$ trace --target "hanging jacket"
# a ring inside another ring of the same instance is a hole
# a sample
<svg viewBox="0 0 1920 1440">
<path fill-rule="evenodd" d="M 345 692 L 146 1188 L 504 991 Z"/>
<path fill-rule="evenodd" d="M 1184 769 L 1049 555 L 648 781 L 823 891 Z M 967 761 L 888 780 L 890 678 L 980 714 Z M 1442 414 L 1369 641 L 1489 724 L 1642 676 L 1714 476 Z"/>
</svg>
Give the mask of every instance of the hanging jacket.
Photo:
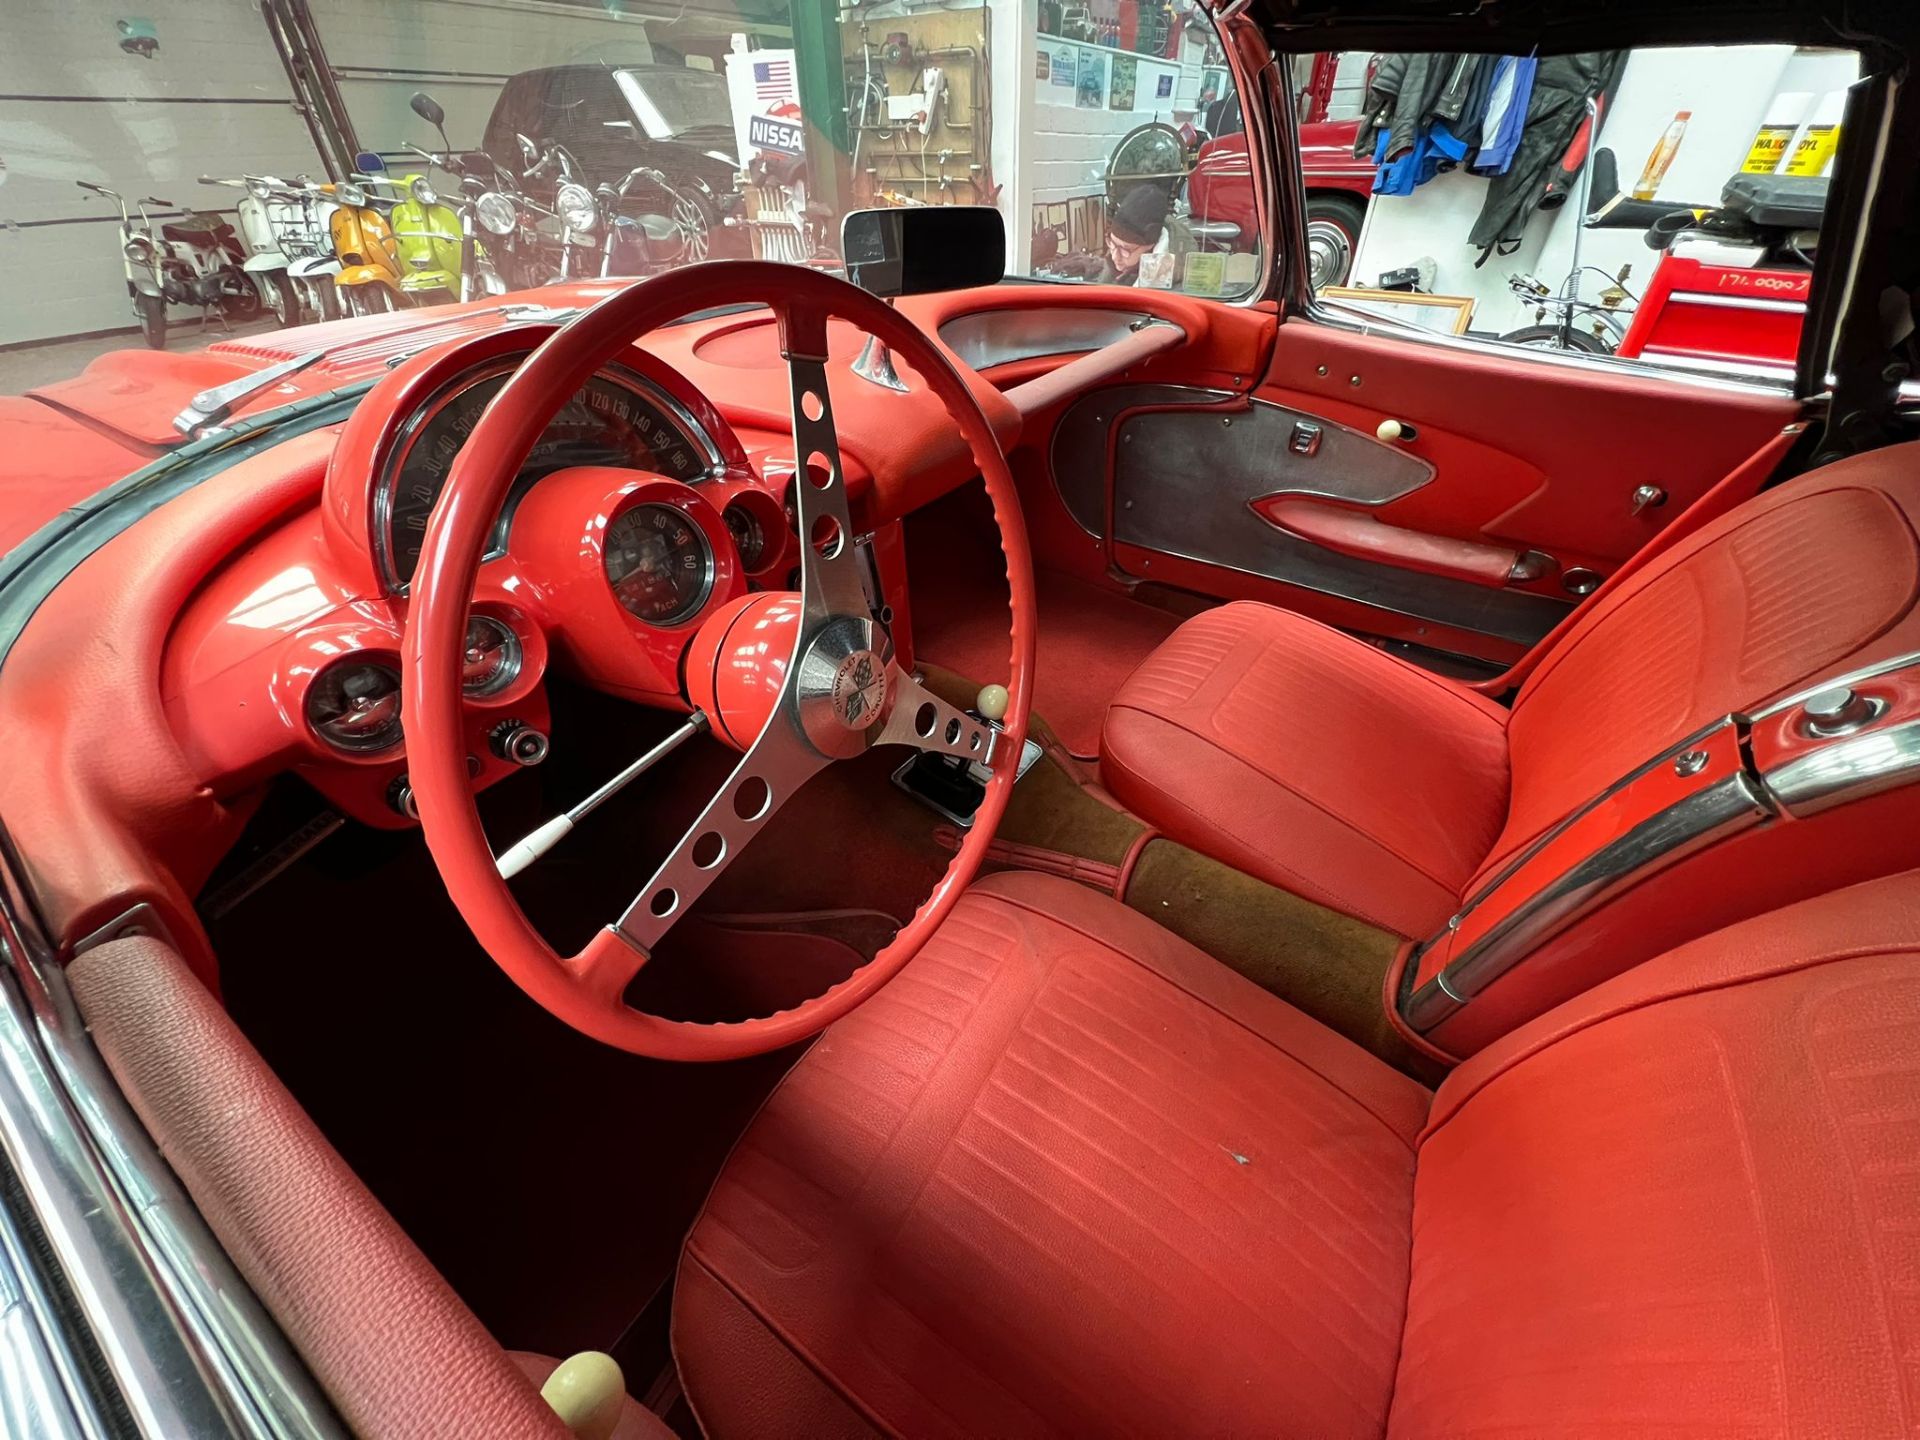
<svg viewBox="0 0 1920 1440">
<path fill-rule="evenodd" d="M 1352 151 L 1356 158 L 1371 159 L 1380 154 L 1390 163 L 1414 147 L 1421 131 L 1436 117 L 1456 118 L 1471 96 L 1477 56 L 1424 53 L 1394 53 L 1381 56 L 1363 103 L 1362 121 Z M 1379 148 L 1382 133 L 1387 136 L 1384 153 Z"/>
<path fill-rule="evenodd" d="M 1611 51 L 1549 57 L 1539 62 L 1526 112 L 1525 124 L 1508 170 L 1491 181 L 1482 210 L 1468 241 L 1483 251 L 1479 264 L 1497 249 L 1508 254 L 1518 243 L 1532 214 L 1548 196 L 1555 170 L 1585 118 L 1585 101 L 1596 96 L 1609 97 L 1620 76 L 1627 52 Z"/>
</svg>

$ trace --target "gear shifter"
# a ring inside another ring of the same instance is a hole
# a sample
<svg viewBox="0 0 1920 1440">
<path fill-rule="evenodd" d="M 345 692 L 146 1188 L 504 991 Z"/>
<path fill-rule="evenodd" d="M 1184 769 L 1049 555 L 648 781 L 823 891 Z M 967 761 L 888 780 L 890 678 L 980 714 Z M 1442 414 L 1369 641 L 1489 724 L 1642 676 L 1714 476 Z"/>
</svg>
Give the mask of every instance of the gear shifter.
<svg viewBox="0 0 1920 1440">
<path fill-rule="evenodd" d="M 932 752 L 918 752 L 893 773 L 894 783 L 954 824 L 968 828 L 985 794 L 985 785 L 992 772 L 975 761 Z M 1010 698 L 1005 686 L 992 683 L 980 689 L 971 713 L 997 731 L 1008 710 Z M 1015 777 L 1017 783 L 1043 754 L 1042 747 L 1030 739 L 1023 746 Z"/>
</svg>

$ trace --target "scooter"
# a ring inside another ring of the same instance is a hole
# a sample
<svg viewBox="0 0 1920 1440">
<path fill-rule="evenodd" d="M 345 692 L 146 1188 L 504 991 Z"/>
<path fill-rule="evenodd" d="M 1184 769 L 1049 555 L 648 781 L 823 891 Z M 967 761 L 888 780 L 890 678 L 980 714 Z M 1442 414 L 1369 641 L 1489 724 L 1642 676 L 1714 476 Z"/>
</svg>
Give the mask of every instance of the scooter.
<svg viewBox="0 0 1920 1440">
<path fill-rule="evenodd" d="M 333 280 L 339 304 L 353 315 L 389 313 L 410 303 L 403 288 L 406 274 L 393 226 L 380 210 L 379 188 L 392 183 L 379 156 L 365 151 L 357 157 L 354 178 L 333 187 L 336 206 L 330 220 L 333 249 L 339 269 Z M 386 200 L 389 209 L 398 208 Z"/>
<path fill-rule="evenodd" d="M 337 278 L 342 268 L 332 237 L 332 218 L 339 208 L 335 185 L 317 183 L 301 175 L 290 189 L 293 204 L 289 209 L 283 243 L 290 257 L 289 273 L 303 313 L 322 321 L 338 318 L 342 312 L 337 296 Z"/>
<path fill-rule="evenodd" d="M 504 294 L 506 289 L 477 238 L 476 209 L 486 188 L 476 165 L 468 166 L 453 151 L 444 129 L 444 111 L 425 92 L 416 92 L 410 103 L 414 112 L 434 125 L 447 149 L 438 154 L 407 143 L 406 150 L 455 177 L 461 194 L 443 198 L 424 172 L 403 176 L 400 184 L 405 196 L 394 208 L 392 222 L 405 268 L 403 289 L 421 303 L 465 302 L 478 294 Z"/>
<path fill-rule="evenodd" d="M 289 258 L 283 253 L 280 229 L 274 222 L 272 208 L 289 204 L 283 183 L 271 177 L 216 178 L 204 175 L 200 177 L 200 184 L 240 190 L 236 203 L 240 234 L 248 253 L 241 266 L 259 291 L 262 300 L 283 329 L 301 322 L 300 306 L 288 272 Z"/>
<path fill-rule="evenodd" d="M 134 203 L 140 218 L 135 222 L 123 195 L 90 182 L 75 181 L 82 190 L 114 201 L 120 208 L 120 238 L 126 281 L 143 337 L 150 348 L 165 348 L 169 304 L 200 305 L 203 328 L 209 314 L 218 312 L 223 320 L 251 321 L 262 312 L 262 295 L 242 267 L 244 257 L 233 228 L 215 214 L 194 213 L 181 223 L 160 225 L 158 236 L 147 208 L 176 209 L 172 202 L 149 195 Z"/>
</svg>

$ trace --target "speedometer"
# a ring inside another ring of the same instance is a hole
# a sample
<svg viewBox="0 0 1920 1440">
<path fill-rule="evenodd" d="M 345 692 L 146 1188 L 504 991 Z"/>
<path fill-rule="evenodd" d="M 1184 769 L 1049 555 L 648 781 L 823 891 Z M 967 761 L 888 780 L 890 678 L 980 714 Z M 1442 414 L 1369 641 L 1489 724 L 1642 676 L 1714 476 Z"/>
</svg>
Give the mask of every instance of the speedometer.
<svg viewBox="0 0 1920 1440">
<path fill-rule="evenodd" d="M 642 504 L 625 511 L 608 526 L 605 539 L 605 571 L 618 601 L 630 614 L 651 625 L 672 625 L 685 620 L 697 612 L 711 591 L 715 570 L 713 553 L 701 528 L 680 510 L 665 504 Z"/>
<path fill-rule="evenodd" d="M 507 508 L 535 479 L 572 466 L 605 465 L 641 470 L 688 482 L 705 479 L 717 465 L 714 448 L 672 401 L 625 373 L 603 372 L 589 381 L 551 421 L 522 466 Z M 469 374 L 426 405 L 396 446 L 396 457 L 375 497 L 375 546 L 386 579 L 391 588 L 404 592 L 417 566 L 427 524 L 455 460 L 488 405 L 513 371 L 511 366 Z M 504 544 L 505 515 L 489 553 L 499 553 Z"/>
</svg>

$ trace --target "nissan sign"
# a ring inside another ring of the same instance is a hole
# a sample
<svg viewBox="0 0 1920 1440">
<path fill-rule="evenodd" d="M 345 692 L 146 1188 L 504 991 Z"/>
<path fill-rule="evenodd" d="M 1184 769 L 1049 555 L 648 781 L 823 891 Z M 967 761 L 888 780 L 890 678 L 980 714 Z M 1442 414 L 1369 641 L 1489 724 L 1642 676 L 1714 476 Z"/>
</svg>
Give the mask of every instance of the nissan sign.
<svg viewBox="0 0 1920 1440">
<path fill-rule="evenodd" d="M 799 122 L 760 115 L 749 116 L 748 138 L 749 148 L 797 156 L 804 154 L 804 130 Z"/>
</svg>

